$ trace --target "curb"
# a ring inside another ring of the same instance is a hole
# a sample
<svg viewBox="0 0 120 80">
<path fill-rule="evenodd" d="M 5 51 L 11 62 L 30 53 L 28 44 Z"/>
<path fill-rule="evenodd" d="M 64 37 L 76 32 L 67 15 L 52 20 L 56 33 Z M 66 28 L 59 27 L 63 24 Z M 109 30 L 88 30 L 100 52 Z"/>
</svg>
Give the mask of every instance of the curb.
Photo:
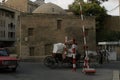
<svg viewBox="0 0 120 80">
<path fill-rule="evenodd" d="M 20 61 L 23 62 L 42 62 L 44 60 L 45 56 L 36 56 L 32 57 L 24 57 L 20 58 Z"/>
<path fill-rule="evenodd" d="M 120 80 L 119 77 L 119 71 L 118 70 L 114 70 L 113 73 L 113 79 L 111 80 Z"/>
</svg>

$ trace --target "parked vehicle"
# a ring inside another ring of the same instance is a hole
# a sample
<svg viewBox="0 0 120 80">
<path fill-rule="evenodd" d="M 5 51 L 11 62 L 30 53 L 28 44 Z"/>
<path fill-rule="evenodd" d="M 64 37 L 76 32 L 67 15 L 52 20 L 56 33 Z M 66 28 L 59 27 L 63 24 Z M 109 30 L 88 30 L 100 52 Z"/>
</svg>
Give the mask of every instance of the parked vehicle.
<svg viewBox="0 0 120 80">
<path fill-rule="evenodd" d="M 9 56 L 9 55 L 8 51 L 4 48 L 0 48 L 0 68 L 5 69 L 11 69 L 12 71 L 16 71 L 17 67 L 18 67 L 19 59 L 18 59 L 14 57 Z"/>
</svg>

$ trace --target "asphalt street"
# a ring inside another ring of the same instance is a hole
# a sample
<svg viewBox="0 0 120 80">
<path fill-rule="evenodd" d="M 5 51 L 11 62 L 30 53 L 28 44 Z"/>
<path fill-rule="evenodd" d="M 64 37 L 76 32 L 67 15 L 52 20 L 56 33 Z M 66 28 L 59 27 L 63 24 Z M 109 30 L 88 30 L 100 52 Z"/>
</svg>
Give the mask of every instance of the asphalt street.
<svg viewBox="0 0 120 80">
<path fill-rule="evenodd" d="M 82 72 L 82 67 L 77 69 L 76 73 L 75 71 L 74 73 L 71 68 L 67 67 L 63 67 L 54 69 L 51 69 L 45 66 L 41 63 L 37 62 L 21 62 L 19 67 L 18 68 L 16 72 L 12 72 L 8 70 L 0 70 L 0 80 L 113 80 L 113 71 L 116 70 L 120 70 L 120 62 L 117 62 L 105 63 L 101 65 L 94 66 L 97 72 L 95 74 L 87 75 L 83 73 Z"/>
</svg>

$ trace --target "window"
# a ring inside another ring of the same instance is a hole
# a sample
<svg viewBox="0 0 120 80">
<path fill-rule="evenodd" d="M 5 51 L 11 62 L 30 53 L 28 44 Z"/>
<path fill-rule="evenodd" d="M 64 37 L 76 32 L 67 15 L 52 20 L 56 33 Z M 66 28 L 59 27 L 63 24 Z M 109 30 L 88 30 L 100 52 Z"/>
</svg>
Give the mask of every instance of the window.
<svg viewBox="0 0 120 80">
<path fill-rule="evenodd" d="M 5 38 L 5 31 L 0 31 L 0 37 Z"/>
<path fill-rule="evenodd" d="M 14 18 L 15 17 L 13 13 L 11 16 L 11 18 Z"/>
<path fill-rule="evenodd" d="M 0 16 L 2 16 L 2 11 L 0 11 Z"/>
<path fill-rule="evenodd" d="M 8 54 L 6 50 L 5 49 L 1 49 L 0 52 L 0 56 L 8 56 Z"/>
<path fill-rule="evenodd" d="M 45 55 L 50 55 L 51 52 L 53 48 L 52 44 L 45 44 Z"/>
<path fill-rule="evenodd" d="M 15 38 L 15 32 L 8 32 L 8 38 Z"/>
<path fill-rule="evenodd" d="M 9 23 L 11 24 L 8 24 L 8 29 L 13 30 L 11 29 L 15 29 L 15 25 L 13 23 Z"/>
<path fill-rule="evenodd" d="M 28 28 L 28 36 L 32 36 L 33 34 L 34 28 Z"/>
<path fill-rule="evenodd" d="M 5 26 L 5 21 L 4 19 L 2 26 L 3 25 L 4 28 Z"/>
<path fill-rule="evenodd" d="M 3 10 L 1 13 L 2 17 L 3 16 L 5 15 Z"/>
<path fill-rule="evenodd" d="M 0 20 L 0 27 L 5 27 L 5 21 L 4 20 Z"/>
<path fill-rule="evenodd" d="M 34 49 L 36 48 L 32 47 L 29 47 L 29 54 L 30 56 L 34 56 Z"/>
<path fill-rule="evenodd" d="M 52 10 L 53 13 L 55 11 L 53 7 Z"/>
<path fill-rule="evenodd" d="M 89 33 L 89 29 L 87 28 L 85 28 L 85 34 L 87 37 Z"/>
<path fill-rule="evenodd" d="M 2 27 L 2 20 L 0 20 L 0 27 Z"/>
<path fill-rule="evenodd" d="M 10 14 L 6 12 L 5 16 L 6 14 L 6 17 L 8 17 L 10 16 Z"/>
<path fill-rule="evenodd" d="M 62 24 L 61 26 L 62 23 L 62 20 L 57 20 L 57 29 L 61 29 Z"/>
</svg>

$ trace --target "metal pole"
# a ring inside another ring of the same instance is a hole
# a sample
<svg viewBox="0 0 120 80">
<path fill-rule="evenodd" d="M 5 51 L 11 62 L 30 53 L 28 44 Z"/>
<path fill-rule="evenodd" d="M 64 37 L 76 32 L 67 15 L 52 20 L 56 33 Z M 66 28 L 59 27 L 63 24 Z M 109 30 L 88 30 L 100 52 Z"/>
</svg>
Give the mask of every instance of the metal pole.
<svg viewBox="0 0 120 80">
<path fill-rule="evenodd" d="M 82 22 L 83 20 L 82 8 L 81 3 L 79 1 L 80 9 L 80 13 Z"/>
<path fill-rule="evenodd" d="M 88 48 L 86 40 L 86 37 L 84 23 L 82 26 L 83 31 L 84 43 L 84 47 L 85 55 L 84 64 L 84 68 L 89 68 L 88 61 L 89 60 L 88 56 L 88 52 L 87 48 Z M 80 2 L 79 1 L 80 7 L 81 19 L 83 22 L 84 18 L 82 12 L 82 7 Z"/>
<path fill-rule="evenodd" d="M 86 57 L 88 55 L 87 53 L 87 49 L 86 51 L 87 48 L 87 46 L 86 37 L 85 30 L 84 23 L 82 26 L 84 39 L 84 46 Z M 82 12 L 82 7 L 80 2 L 79 1 L 80 7 L 81 20 L 83 21 L 84 19 Z"/>
<path fill-rule="evenodd" d="M 89 68 L 89 64 L 88 59 L 89 61 L 88 52 L 88 48 L 86 40 L 86 37 L 84 23 L 82 28 L 83 30 L 84 41 L 84 45 L 85 57 L 84 61 L 83 68 L 82 72 L 87 73 L 95 73 L 97 71 L 95 69 L 91 68 Z M 80 3 L 81 18 L 83 22 L 84 18 L 82 12 L 82 7 Z"/>
<path fill-rule="evenodd" d="M 64 60 L 66 58 L 67 50 L 67 45 L 68 37 L 66 35 L 64 43 L 65 46 L 64 49 L 64 53 L 62 57 L 63 57 Z"/>
<path fill-rule="evenodd" d="M 76 44 L 75 39 L 73 39 L 72 44 L 72 53 L 73 57 L 72 55 L 73 59 L 73 71 L 76 72 L 76 46 L 75 42 Z"/>
<path fill-rule="evenodd" d="M 19 31 L 20 29 L 19 34 L 20 40 L 19 44 L 20 50 L 19 56 L 21 59 L 21 16 L 19 17 L 20 19 L 20 25 L 19 29 L 20 27 Z"/>
</svg>

